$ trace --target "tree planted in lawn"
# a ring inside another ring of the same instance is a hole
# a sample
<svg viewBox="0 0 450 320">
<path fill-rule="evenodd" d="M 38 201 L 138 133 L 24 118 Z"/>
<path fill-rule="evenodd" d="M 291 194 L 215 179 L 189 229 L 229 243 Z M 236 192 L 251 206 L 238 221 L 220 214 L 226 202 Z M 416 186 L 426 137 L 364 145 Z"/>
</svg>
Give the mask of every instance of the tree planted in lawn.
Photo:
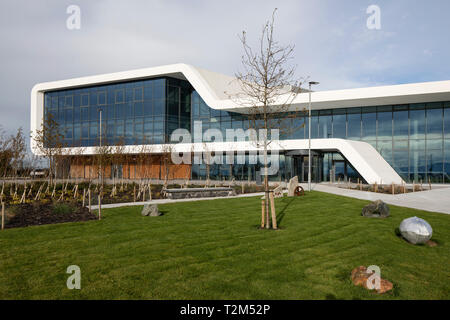
<svg viewBox="0 0 450 320">
<path fill-rule="evenodd" d="M 268 178 L 269 174 L 268 157 L 269 144 L 279 142 L 278 137 L 273 137 L 274 129 L 278 129 L 278 134 L 284 134 L 295 129 L 291 123 L 291 118 L 295 118 L 298 112 L 304 112 L 304 110 L 296 110 L 292 105 L 293 100 L 300 91 L 301 79 L 296 79 L 295 66 L 290 65 L 290 61 L 293 57 L 294 45 L 282 46 L 274 39 L 274 27 L 276 8 L 273 12 L 271 20 L 266 22 L 263 27 L 259 45 L 255 50 L 251 47 L 247 39 L 245 30 L 240 37 L 244 53 L 241 60 L 243 71 L 239 71 L 235 75 L 240 88 L 238 94 L 230 94 L 230 98 L 238 105 L 245 107 L 249 112 L 248 118 L 249 128 L 259 133 L 259 139 L 254 135 L 250 140 L 259 148 L 263 149 L 264 185 L 265 193 L 265 213 L 262 217 L 262 224 L 268 229 L 270 228 L 269 211 L 269 187 Z"/>
</svg>

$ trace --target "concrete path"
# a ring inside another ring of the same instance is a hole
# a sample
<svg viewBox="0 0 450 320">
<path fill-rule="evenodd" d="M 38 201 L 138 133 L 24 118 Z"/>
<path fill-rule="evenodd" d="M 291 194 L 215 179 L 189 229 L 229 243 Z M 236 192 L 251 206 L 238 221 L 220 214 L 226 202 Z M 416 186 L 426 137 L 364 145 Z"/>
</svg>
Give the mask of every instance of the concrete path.
<svg viewBox="0 0 450 320">
<path fill-rule="evenodd" d="M 208 200 L 227 199 L 247 197 L 262 196 L 264 195 L 263 191 L 258 193 L 254 193 L 244 194 L 234 196 L 218 197 L 197 198 L 179 199 L 158 199 L 150 201 L 140 202 L 119 203 L 109 204 L 103 204 L 101 209 L 103 209 L 132 206 L 142 206 L 149 203 L 154 204 L 163 204 L 183 202 L 202 201 Z M 91 207 L 92 210 L 97 210 L 98 206 L 93 204 Z"/>
<path fill-rule="evenodd" d="M 341 188 L 332 185 L 322 184 L 312 184 L 312 190 L 323 192 L 370 201 L 381 200 L 389 204 L 405 207 L 441 213 L 450 214 L 450 186 L 441 186 L 429 191 L 425 191 L 403 194 L 393 195 L 354 190 Z M 147 203 L 158 204 L 212 200 L 237 198 L 246 197 L 262 196 L 265 194 L 261 192 L 259 193 L 243 194 L 241 195 L 225 197 L 212 197 L 204 198 L 182 199 L 170 200 L 172 199 L 160 199 L 143 202 L 138 202 L 107 204 L 102 205 L 103 209 L 131 206 L 142 206 Z M 306 191 L 307 189 L 307 184 L 300 184 Z M 94 210 L 98 209 L 97 204 L 90 207 Z"/>
<path fill-rule="evenodd" d="M 394 195 L 377 193 L 340 188 L 335 186 L 323 184 L 312 184 L 312 190 L 319 191 L 344 196 L 365 200 L 375 201 L 376 200 L 381 200 L 389 204 L 405 207 L 441 213 L 450 214 L 450 186 L 443 186 L 427 191 L 422 191 L 418 192 Z M 307 191 L 307 184 L 302 184 L 302 187 Z"/>
</svg>

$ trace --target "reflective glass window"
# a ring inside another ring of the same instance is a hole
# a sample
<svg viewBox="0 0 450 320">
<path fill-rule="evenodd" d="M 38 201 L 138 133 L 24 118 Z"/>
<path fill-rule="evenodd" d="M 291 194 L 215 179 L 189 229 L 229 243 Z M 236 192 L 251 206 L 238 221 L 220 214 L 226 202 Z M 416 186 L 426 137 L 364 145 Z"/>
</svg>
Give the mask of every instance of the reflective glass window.
<svg viewBox="0 0 450 320">
<path fill-rule="evenodd" d="M 124 121 L 122 120 L 116 120 L 115 130 L 115 134 L 116 138 L 120 138 L 119 139 L 124 137 Z"/>
<path fill-rule="evenodd" d="M 66 123 L 69 122 L 71 123 L 73 120 L 73 109 L 66 109 L 65 111 L 65 115 L 64 115 Z"/>
<path fill-rule="evenodd" d="M 81 138 L 81 128 L 80 124 L 76 124 L 75 126 L 74 124 L 74 140 L 80 140 Z"/>
<path fill-rule="evenodd" d="M 447 182 L 450 183 L 450 140 L 445 140 L 444 143 L 444 152 L 445 156 L 444 167 L 444 174 L 446 181 L 445 179 L 446 184 Z"/>
<path fill-rule="evenodd" d="M 89 108 L 85 107 L 84 107 L 80 109 L 81 111 L 81 120 L 84 121 L 88 121 L 89 119 Z"/>
<path fill-rule="evenodd" d="M 292 119 L 292 131 L 291 136 L 292 134 L 292 139 L 305 139 L 305 132 L 304 134 L 305 128 L 304 123 L 306 118 L 296 118 Z M 245 120 L 244 123 L 246 122 Z"/>
<path fill-rule="evenodd" d="M 89 137 L 92 138 L 97 138 L 98 134 L 98 126 L 97 122 L 90 122 L 89 125 Z"/>
<path fill-rule="evenodd" d="M 125 123 L 125 138 L 132 138 L 133 136 L 133 120 L 126 120 Z"/>
<path fill-rule="evenodd" d="M 426 169 L 426 159 L 425 152 L 423 151 L 414 150 L 410 151 L 410 161 L 409 159 L 410 167 L 409 171 L 410 173 L 410 179 L 415 181 L 417 182 L 421 180 L 424 180 L 426 175 L 427 170 Z"/>
<path fill-rule="evenodd" d="M 376 133 L 376 128 L 377 116 L 376 112 L 373 112 L 369 113 L 362 113 L 362 138 L 366 140 L 374 140 L 377 138 Z"/>
<path fill-rule="evenodd" d="M 90 104 L 91 108 L 93 106 L 97 106 L 98 104 L 98 96 L 96 91 L 92 91 L 94 92 L 90 92 L 89 99 Z"/>
<path fill-rule="evenodd" d="M 133 118 L 134 110 L 133 103 L 131 102 L 127 102 L 125 105 L 125 117 L 126 119 L 130 119 Z"/>
<path fill-rule="evenodd" d="M 92 122 L 92 120 L 97 120 L 99 119 L 99 115 L 97 107 L 93 106 L 89 107 L 89 118 Z"/>
<path fill-rule="evenodd" d="M 165 87 L 163 82 L 159 82 L 159 80 L 155 80 L 155 83 L 153 89 L 153 99 L 161 99 L 165 98 Z"/>
<path fill-rule="evenodd" d="M 73 105 L 73 97 L 71 94 L 70 96 L 66 96 L 65 99 L 65 106 L 68 107 L 72 107 Z"/>
<path fill-rule="evenodd" d="M 134 88 L 129 87 L 125 89 L 125 102 L 132 102 L 134 98 L 133 89 Z"/>
<path fill-rule="evenodd" d="M 450 103 L 446 103 L 446 107 L 444 110 L 444 134 L 445 138 L 450 138 Z"/>
<path fill-rule="evenodd" d="M 89 104 L 89 95 L 87 94 L 82 94 L 81 97 L 81 106 L 88 106 Z"/>
<path fill-rule="evenodd" d="M 388 139 L 392 139 L 393 134 L 392 131 L 392 111 L 379 108 L 378 110 L 377 117 L 377 133 L 378 139 L 384 140 Z"/>
<path fill-rule="evenodd" d="M 427 139 L 442 139 L 443 133 L 443 110 L 444 109 L 441 108 L 437 109 L 427 109 L 426 112 L 426 119 L 427 135 Z"/>
<path fill-rule="evenodd" d="M 359 140 L 361 137 L 361 115 L 358 111 L 358 113 L 349 113 L 347 116 L 347 122 L 348 120 L 347 129 L 347 138 L 350 139 Z M 351 108 L 354 109 L 360 109 L 358 108 Z"/>
<path fill-rule="evenodd" d="M 377 143 L 377 149 L 380 154 L 386 161 L 390 162 L 392 159 L 392 140 L 378 140 Z"/>
<path fill-rule="evenodd" d="M 143 104 L 143 115 L 146 116 L 151 116 L 153 114 L 152 103 L 153 102 L 147 101 L 146 100 Z"/>
<path fill-rule="evenodd" d="M 434 149 L 436 150 L 437 149 L 441 150 L 442 148 L 443 143 L 442 139 L 435 139 L 431 140 L 427 140 L 426 142 L 426 146 L 427 150 Z"/>
<path fill-rule="evenodd" d="M 417 110 L 411 109 L 409 114 L 410 120 L 409 122 L 410 128 L 409 130 L 411 139 L 423 139 L 425 135 L 425 111 L 424 109 L 420 110 Z M 423 105 L 422 108 L 424 107 Z"/>
<path fill-rule="evenodd" d="M 144 88 L 144 100 L 148 101 L 152 100 L 153 96 L 153 86 L 151 85 L 147 86 L 147 84 Z M 150 83 L 152 82 L 150 81 L 149 81 Z"/>
<path fill-rule="evenodd" d="M 160 100 L 153 100 L 153 115 L 155 116 L 159 116 L 164 115 L 165 111 L 164 100 L 162 99 L 158 99 Z"/>
<path fill-rule="evenodd" d="M 442 173 L 443 171 L 443 154 L 442 150 L 427 150 L 427 172 L 432 174 L 435 173 Z"/>
<path fill-rule="evenodd" d="M 393 115 L 394 129 L 394 138 L 397 139 L 408 139 L 408 111 L 406 110 L 401 110 L 399 111 L 394 111 Z"/>
<path fill-rule="evenodd" d="M 134 113 L 135 117 L 142 117 L 144 115 L 143 112 L 143 103 L 141 102 L 135 102 L 134 105 Z"/>
<path fill-rule="evenodd" d="M 125 99 L 124 98 L 124 89 L 118 89 L 120 90 L 116 90 L 115 95 L 115 103 L 123 103 Z"/>
<path fill-rule="evenodd" d="M 336 138 L 346 138 L 346 115 L 344 114 L 333 114 L 333 137 Z"/>
<path fill-rule="evenodd" d="M 137 87 L 139 88 L 134 88 L 134 101 L 142 101 L 143 99 L 143 88 L 141 87 Z"/>
<path fill-rule="evenodd" d="M 82 126 L 82 138 L 89 138 L 89 127 L 88 123 L 84 123 Z"/>
<path fill-rule="evenodd" d="M 403 174 L 408 174 L 409 170 L 409 164 L 408 151 L 406 150 L 404 151 L 400 150 L 394 150 L 394 168 L 399 174 L 407 179 L 408 177 Z"/>
<path fill-rule="evenodd" d="M 316 139 L 319 138 L 319 119 L 318 115 L 313 113 L 311 117 L 311 137 L 312 139 Z"/>
<path fill-rule="evenodd" d="M 106 105 L 106 91 L 100 91 L 102 92 L 98 92 L 98 105 Z"/>
</svg>

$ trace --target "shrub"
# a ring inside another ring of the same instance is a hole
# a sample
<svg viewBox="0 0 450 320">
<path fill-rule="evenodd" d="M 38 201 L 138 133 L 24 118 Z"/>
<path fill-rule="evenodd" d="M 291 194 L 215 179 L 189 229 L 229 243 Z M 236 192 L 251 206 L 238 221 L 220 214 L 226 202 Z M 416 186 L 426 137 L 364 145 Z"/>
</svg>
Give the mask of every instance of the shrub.
<svg viewBox="0 0 450 320">
<path fill-rule="evenodd" d="M 53 205 L 53 213 L 58 214 L 69 214 L 73 212 L 73 207 L 67 204 L 63 203 L 58 203 Z"/>
</svg>

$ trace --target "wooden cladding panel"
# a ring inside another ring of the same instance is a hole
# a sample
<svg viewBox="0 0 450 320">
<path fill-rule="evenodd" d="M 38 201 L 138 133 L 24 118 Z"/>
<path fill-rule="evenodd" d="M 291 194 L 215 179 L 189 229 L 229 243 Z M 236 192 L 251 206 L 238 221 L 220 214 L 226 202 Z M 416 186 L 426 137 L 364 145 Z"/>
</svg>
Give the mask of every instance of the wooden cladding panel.
<svg viewBox="0 0 450 320">
<path fill-rule="evenodd" d="M 122 164 L 122 174 L 124 179 L 139 179 L 143 178 L 164 179 L 166 174 L 166 167 L 163 162 L 164 162 L 160 156 L 154 156 L 144 163 L 142 164 L 134 162 L 127 162 Z M 72 178 L 78 178 L 95 179 L 98 175 L 98 169 L 97 165 L 89 164 L 72 163 L 70 167 L 70 174 Z M 174 164 L 170 164 L 167 166 L 168 170 L 168 179 L 188 179 L 191 175 L 191 165 L 187 164 L 176 165 Z M 104 167 L 104 178 L 111 178 L 111 166 L 109 165 Z"/>
</svg>

